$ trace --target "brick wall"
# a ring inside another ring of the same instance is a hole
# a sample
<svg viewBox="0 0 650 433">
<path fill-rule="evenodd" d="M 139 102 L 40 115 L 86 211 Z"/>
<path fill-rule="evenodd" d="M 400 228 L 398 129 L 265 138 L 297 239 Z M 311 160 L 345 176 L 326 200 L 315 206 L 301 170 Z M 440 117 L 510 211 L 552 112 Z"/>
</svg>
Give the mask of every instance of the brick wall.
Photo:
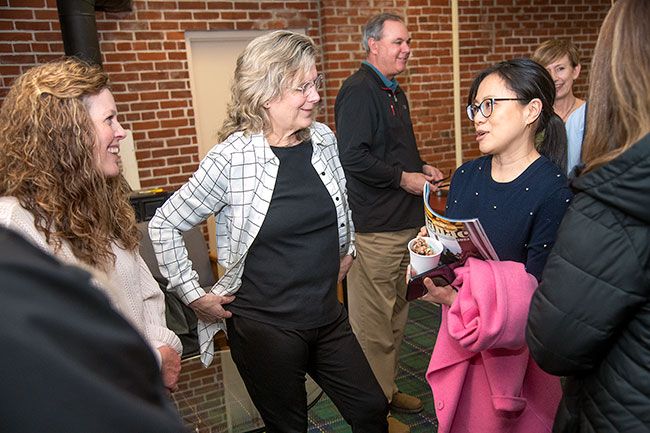
<svg viewBox="0 0 650 433">
<path fill-rule="evenodd" d="M 413 39 L 413 52 L 408 71 L 398 78 L 408 92 L 419 146 L 425 159 L 444 168 L 454 166 L 451 34 L 450 0 L 324 0 L 246 1 L 134 0 L 132 13 L 97 13 L 97 24 L 105 68 L 110 74 L 121 118 L 125 126 L 133 129 L 142 187 L 177 186 L 185 182 L 198 163 L 198 152 L 184 36 L 186 30 L 231 30 L 305 28 L 322 48 L 323 58 L 319 67 L 328 75 L 323 97 L 324 111 L 320 119 L 333 127 L 333 103 L 341 82 L 357 68 L 364 55 L 360 46 L 360 30 L 369 15 L 382 10 L 394 11 L 405 16 Z M 584 71 L 577 87 L 578 95 L 586 95 L 586 72 L 600 24 L 612 0 L 459 0 L 462 107 L 472 78 L 484 66 L 500 60 L 530 54 L 539 42 L 552 37 L 570 37 L 578 44 L 584 59 Z M 0 100 L 15 77 L 29 67 L 59 57 L 63 52 L 55 0 L 0 0 Z M 468 121 L 463 120 L 464 159 L 478 156 Z"/>
<path fill-rule="evenodd" d="M 216 357 L 213 363 L 207 368 L 203 367 L 198 357 L 183 360 L 181 374 L 179 378 L 179 388 L 172 396 L 181 416 L 191 430 L 200 433 L 224 433 L 228 431 L 228 423 L 226 411 L 225 393 L 222 367 L 220 358 Z"/>
<path fill-rule="evenodd" d="M 318 1 L 188 1 L 133 0 L 133 12 L 117 13 L 97 13 L 96 17 L 104 68 L 110 75 L 121 122 L 133 132 L 142 187 L 177 186 L 185 182 L 198 164 L 198 150 L 184 36 L 184 31 L 272 29 L 287 28 L 307 28 L 310 35 L 320 44 Z M 31 66 L 60 57 L 63 51 L 55 0 L 0 0 L 0 99 L 5 96 L 8 88 L 16 76 Z"/>
</svg>

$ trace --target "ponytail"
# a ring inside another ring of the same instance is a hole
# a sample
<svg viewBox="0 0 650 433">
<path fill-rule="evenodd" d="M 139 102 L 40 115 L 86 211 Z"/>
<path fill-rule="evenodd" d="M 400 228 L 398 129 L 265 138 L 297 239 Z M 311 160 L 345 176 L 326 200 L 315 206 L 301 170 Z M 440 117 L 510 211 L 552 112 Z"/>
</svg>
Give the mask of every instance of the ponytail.
<svg viewBox="0 0 650 433">
<path fill-rule="evenodd" d="M 545 127 L 541 132 L 543 137 L 540 143 L 536 145 L 538 152 L 546 157 L 554 163 L 565 173 L 567 169 L 567 136 L 564 122 L 556 113 L 552 112 L 546 122 L 539 121 L 540 129 L 545 123 Z"/>
</svg>

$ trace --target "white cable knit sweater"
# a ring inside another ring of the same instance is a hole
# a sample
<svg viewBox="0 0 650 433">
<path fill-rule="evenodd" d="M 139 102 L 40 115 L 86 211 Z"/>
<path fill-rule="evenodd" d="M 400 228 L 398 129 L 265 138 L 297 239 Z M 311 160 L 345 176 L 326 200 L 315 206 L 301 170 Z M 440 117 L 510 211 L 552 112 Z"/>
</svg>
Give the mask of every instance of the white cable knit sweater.
<svg viewBox="0 0 650 433">
<path fill-rule="evenodd" d="M 181 354 L 182 346 L 178 337 L 166 327 L 164 295 L 139 253 L 125 250 L 113 243 L 112 250 L 116 258 L 115 267 L 107 273 L 93 269 L 93 275 L 104 275 L 106 278 L 96 278 L 97 285 L 107 296 L 113 305 L 145 338 L 153 349 L 167 344 Z M 58 251 L 54 251 L 53 247 L 47 244 L 43 235 L 35 226 L 33 215 L 21 206 L 16 197 L 0 197 L 0 225 L 10 228 L 20 233 L 44 251 L 54 255 L 66 263 L 86 268 L 90 267 L 82 263 L 74 256 L 70 247 L 64 243 Z M 160 360 L 158 351 L 154 350 L 155 356 Z"/>
</svg>

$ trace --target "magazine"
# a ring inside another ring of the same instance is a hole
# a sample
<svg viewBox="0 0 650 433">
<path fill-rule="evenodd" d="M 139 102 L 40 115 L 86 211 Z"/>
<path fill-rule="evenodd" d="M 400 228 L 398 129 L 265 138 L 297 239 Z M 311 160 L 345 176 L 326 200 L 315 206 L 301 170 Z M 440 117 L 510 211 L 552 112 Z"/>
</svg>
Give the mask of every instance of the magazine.
<svg viewBox="0 0 650 433">
<path fill-rule="evenodd" d="M 423 194 L 425 221 L 428 236 L 439 239 L 444 247 L 440 259 L 439 265 L 435 268 L 412 277 L 408 283 L 406 299 L 410 301 L 419 298 L 427 293 L 426 288 L 423 283 L 425 277 L 431 278 L 436 285 L 443 286 L 451 284 L 455 277 L 454 269 L 463 265 L 469 257 L 475 257 L 484 260 L 499 260 L 497 255 L 484 230 L 477 218 L 469 219 L 455 219 L 447 218 L 434 211 L 430 204 L 430 185 L 427 181 L 424 185 Z"/>
</svg>

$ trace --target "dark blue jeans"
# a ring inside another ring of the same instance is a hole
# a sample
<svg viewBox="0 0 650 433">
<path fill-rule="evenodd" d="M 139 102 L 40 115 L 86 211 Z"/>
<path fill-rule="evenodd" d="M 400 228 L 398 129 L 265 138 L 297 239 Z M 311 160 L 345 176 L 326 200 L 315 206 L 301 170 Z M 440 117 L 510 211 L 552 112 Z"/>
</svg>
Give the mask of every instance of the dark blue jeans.
<svg viewBox="0 0 650 433">
<path fill-rule="evenodd" d="M 305 433 L 307 429 L 307 401 L 304 376 L 308 373 L 330 398 L 355 433 L 387 433 L 388 403 L 375 377 L 349 324 L 346 312 L 343 308 L 341 314 L 333 323 L 314 329 L 302 330 L 284 329 L 240 316 L 234 316 L 227 320 L 228 334 L 232 357 L 251 397 L 265 424 L 267 433 Z"/>
</svg>

